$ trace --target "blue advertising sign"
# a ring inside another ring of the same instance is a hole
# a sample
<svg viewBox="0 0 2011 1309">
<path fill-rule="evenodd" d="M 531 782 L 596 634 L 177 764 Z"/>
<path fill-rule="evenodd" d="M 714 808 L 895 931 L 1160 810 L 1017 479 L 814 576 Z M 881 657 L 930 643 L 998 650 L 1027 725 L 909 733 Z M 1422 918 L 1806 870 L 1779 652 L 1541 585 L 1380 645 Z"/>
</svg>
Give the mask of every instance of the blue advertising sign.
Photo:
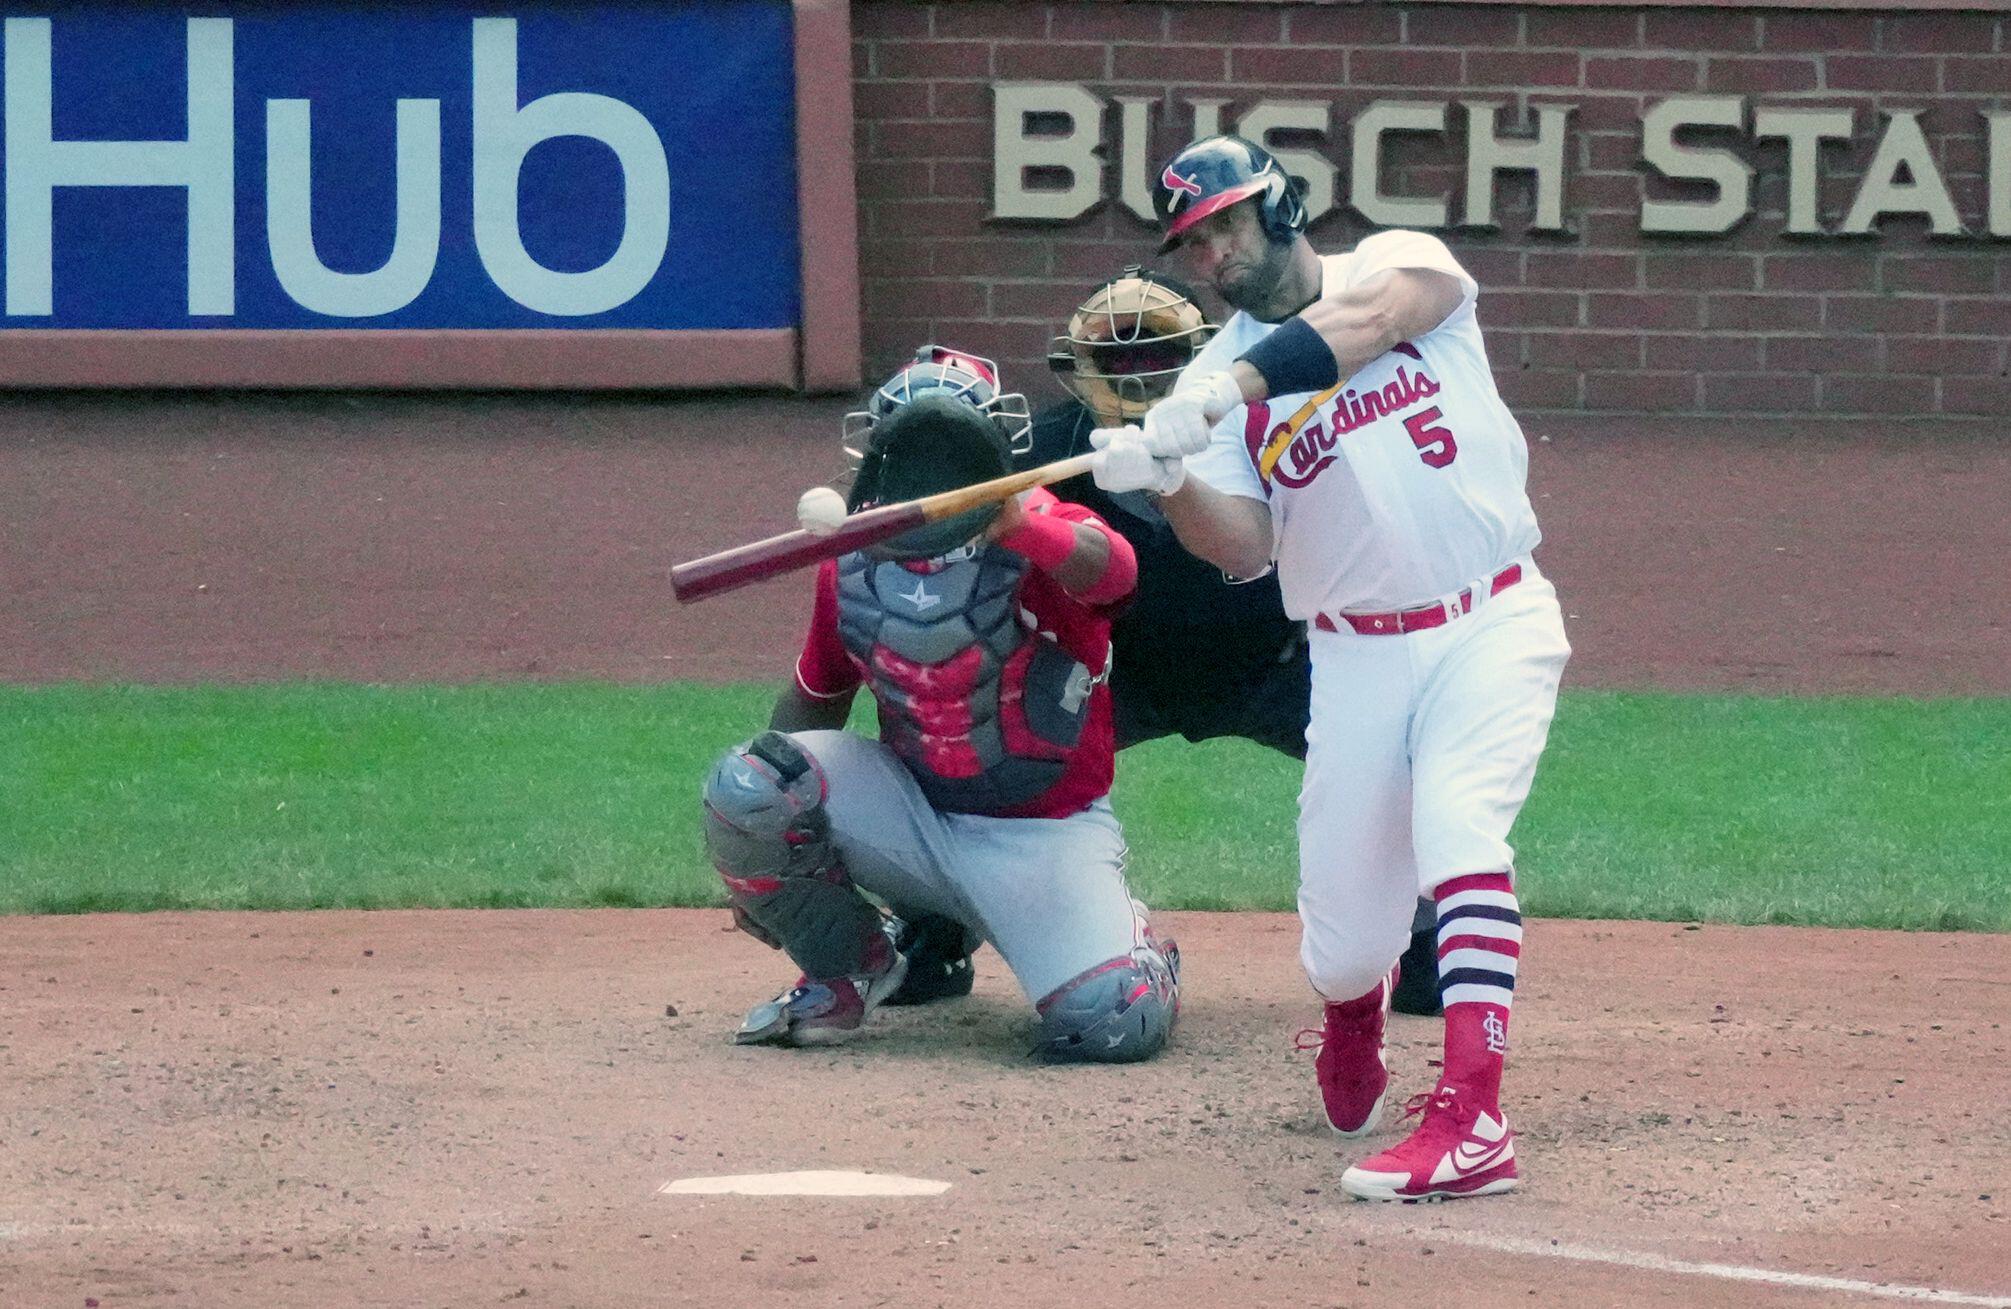
<svg viewBox="0 0 2011 1309">
<path fill-rule="evenodd" d="M 785 0 L 533 5 L 515 13 L 453 0 L 416 5 L 253 3 L 193 9 L 103 2 L 4 11 L 0 242 L 5 327 L 18 329 L 627 328 L 679 330 L 795 327 L 801 314 L 792 14 Z"/>
</svg>

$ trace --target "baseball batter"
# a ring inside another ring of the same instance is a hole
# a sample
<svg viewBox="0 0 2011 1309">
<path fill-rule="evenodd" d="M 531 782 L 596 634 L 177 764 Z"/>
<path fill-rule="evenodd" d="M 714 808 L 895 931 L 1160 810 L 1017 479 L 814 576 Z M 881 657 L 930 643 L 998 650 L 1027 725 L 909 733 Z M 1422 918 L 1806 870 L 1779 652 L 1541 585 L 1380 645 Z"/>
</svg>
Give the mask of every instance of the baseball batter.
<svg viewBox="0 0 2011 1309">
<path fill-rule="evenodd" d="M 1183 543 L 1233 575 L 1249 576 L 1275 561 L 1286 611 L 1310 625 L 1313 691 L 1299 826 L 1303 966 L 1326 1003 L 1317 1078 L 1333 1128 L 1351 1137 L 1376 1130 L 1388 1082 L 1383 1039 L 1392 965 L 1405 946 L 1415 896 L 1434 898 L 1445 1027 L 1443 1071 L 1435 1088 L 1407 1106 L 1420 1120 L 1406 1140 L 1347 1169 L 1342 1187 L 1359 1199 L 1418 1200 L 1501 1193 L 1518 1184 L 1517 1157 L 1499 1094 L 1522 933 L 1508 835 L 1534 777 L 1569 651 L 1554 590 L 1531 560 L 1540 535 L 1525 489 L 1527 444 L 1494 386 L 1476 316 L 1477 285 L 1436 237 L 1398 230 L 1371 235 L 1346 254 L 1320 257 L 1306 239 L 1299 191 L 1265 150 L 1237 137 L 1212 137 L 1187 146 L 1161 172 L 1156 197 L 1167 242 L 1238 311 L 1138 428 L 1098 431 L 1097 483 L 1112 492 L 1151 491 Z"/>
<path fill-rule="evenodd" d="M 903 914 L 930 914 L 996 946 L 1040 1016 L 1039 1049 L 1051 1058 L 1127 1062 L 1151 1057 L 1164 1046 L 1178 1012 L 1177 951 L 1158 941 L 1124 877 L 1124 836 L 1106 798 L 1113 771 L 1108 671 L 1110 615 L 1131 594 L 1136 564 L 1128 545 L 1090 512 L 1039 492 L 941 521 L 824 564 L 817 574 L 812 618 L 792 682 L 781 692 L 768 731 L 726 753 L 704 782 L 705 836 L 739 924 L 789 954 L 803 972 L 796 986 L 750 1013 L 735 1040 L 801 1046 L 851 1039 L 906 977 L 898 926 L 863 891 Z M 1003 475 L 1026 416 L 1005 403 L 989 362 L 931 347 L 879 391 L 854 435 L 863 438 L 850 508 L 906 500 Z M 875 742 L 842 730 L 861 685 L 877 702 L 881 737 Z"/>
<path fill-rule="evenodd" d="M 1191 741 L 1235 735 L 1304 760 L 1310 696 L 1310 664 L 1304 625 L 1285 614 L 1275 573 L 1235 580 L 1185 549 L 1148 494 L 1106 494 L 1087 476 L 1053 486 L 1060 498 L 1087 505 L 1131 542 L 1139 560 L 1138 596 L 1113 627 L 1113 695 L 1118 749 L 1175 733 Z M 1049 353 L 1050 366 L 1079 402 L 1051 407 L 1035 416 L 1027 467 L 1087 451 L 1093 430 L 1140 421 L 1215 334 L 1185 284 L 1159 273 L 1129 268 L 1084 299 Z M 1402 1013 L 1438 1014 L 1436 915 L 1429 901 L 1420 898 L 1391 1006 Z"/>
</svg>

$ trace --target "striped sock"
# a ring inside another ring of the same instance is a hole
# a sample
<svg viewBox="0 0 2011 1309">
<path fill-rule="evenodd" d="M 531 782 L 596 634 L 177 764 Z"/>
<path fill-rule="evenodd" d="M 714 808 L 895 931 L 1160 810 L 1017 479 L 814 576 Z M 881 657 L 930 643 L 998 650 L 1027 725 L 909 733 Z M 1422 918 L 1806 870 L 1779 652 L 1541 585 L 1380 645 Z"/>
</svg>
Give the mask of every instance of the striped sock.
<svg viewBox="0 0 2011 1309">
<path fill-rule="evenodd" d="M 1508 872 L 1461 876 L 1442 883 L 1434 893 L 1438 916 L 1439 983 L 1446 1024 L 1443 1078 L 1477 1096 L 1485 1105 L 1497 1104 L 1522 935 L 1521 916 Z"/>
</svg>

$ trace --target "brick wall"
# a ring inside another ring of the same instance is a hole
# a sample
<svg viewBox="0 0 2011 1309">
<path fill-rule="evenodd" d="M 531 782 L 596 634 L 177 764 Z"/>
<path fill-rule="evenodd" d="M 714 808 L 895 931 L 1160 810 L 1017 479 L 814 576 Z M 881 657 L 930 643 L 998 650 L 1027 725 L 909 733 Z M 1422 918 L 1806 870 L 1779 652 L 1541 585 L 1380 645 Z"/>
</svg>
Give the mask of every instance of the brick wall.
<svg viewBox="0 0 2011 1309">
<path fill-rule="evenodd" d="M 1000 357 L 1011 384 L 1041 399 L 1057 394 L 1043 362 L 1047 340 L 1090 286 L 1149 253 L 1152 231 L 1112 200 L 1073 223 L 1033 226 L 988 221 L 992 171 L 991 83 L 995 80 L 1081 81 L 1100 94 L 1160 96 L 1150 157 L 1155 166 L 1189 137 L 1188 96 L 1230 99 L 1224 122 L 1259 98 L 1331 101 L 1336 129 L 1321 149 L 1339 168 L 1342 201 L 1311 232 L 1323 251 L 1345 247 L 1370 229 L 1345 205 L 1349 118 L 1371 100 L 1484 94 L 1512 102 L 1577 104 L 1567 151 L 1569 235 L 1530 234 L 1531 186 L 1510 178 L 1499 193 L 1502 231 L 1442 234 L 1483 284 L 1482 317 L 1503 395 L 1520 408 L 1711 414 L 2011 414 L 2011 241 L 1929 238 L 1922 219 L 1890 219 L 1876 238 L 1784 237 L 1788 146 L 1776 140 L 1742 147 L 1755 169 L 1753 215 L 1731 234 L 1706 239 L 1642 236 L 1642 199 L 1694 196 L 1641 164 L 1643 110 L 1673 93 L 1742 94 L 1761 104 L 1853 107 L 1857 137 L 1823 150 L 1820 186 L 1824 224 L 1836 226 L 1875 147 L 1881 109 L 1926 109 L 1923 124 L 1966 225 L 1982 227 L 1986 162 L 1980 110 L 2011 108 L 2011 18 L 1984 13 L 1368 4 L 907 2 L 864 0 L 853 7 L 862 286 L 868 375 L 885 374 L 923 340 L 949 341 Z M 1457 126 L 1448 139 L 1407 141 L 1392 181 L 1400 191 L 1455 189 L 1465 155 Z"/>
</svg>

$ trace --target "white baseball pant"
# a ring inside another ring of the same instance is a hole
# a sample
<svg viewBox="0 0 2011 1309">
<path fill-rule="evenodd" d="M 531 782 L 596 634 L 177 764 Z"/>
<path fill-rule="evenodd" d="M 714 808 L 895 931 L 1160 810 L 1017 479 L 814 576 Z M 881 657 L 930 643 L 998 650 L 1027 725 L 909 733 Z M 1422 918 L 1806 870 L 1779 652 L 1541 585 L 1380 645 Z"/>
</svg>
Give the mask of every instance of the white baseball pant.
<svg viewBox="0 0 2011 1309">
<path fill-rule="evenodd" d="M 1329 1000 L 1350 1000 L 1374 988 L 1407 946 L 1416 901 L 1450 877 L 1512 870 L 1514 851 L 1506 839 L 1528 793 L 1555 709 L 1559 681 L 1570 652 L 1553 586 L 1524 560 L 1522 581 L 1489 598 L 1485 579 L 1476 580 L 1474 609 L 1437 627 L 1398 635 L 1311 631 L 1312 703 L 1299 821 L 1302 962 L 1314 989 Z"/>
</svg>

